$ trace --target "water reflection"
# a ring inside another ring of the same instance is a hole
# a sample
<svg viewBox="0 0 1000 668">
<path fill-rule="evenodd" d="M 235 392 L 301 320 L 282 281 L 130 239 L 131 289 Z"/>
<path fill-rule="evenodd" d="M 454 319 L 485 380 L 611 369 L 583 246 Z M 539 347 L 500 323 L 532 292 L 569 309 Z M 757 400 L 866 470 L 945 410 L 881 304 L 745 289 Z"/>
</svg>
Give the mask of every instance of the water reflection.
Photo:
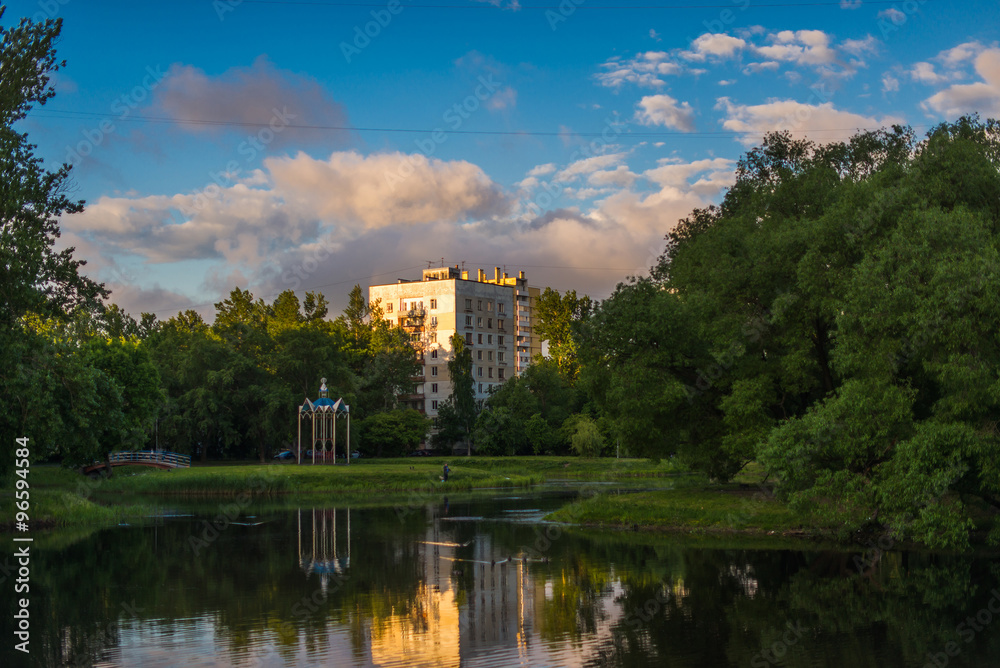
<svg viewBox="0 0 1000 668">
<path fill-rule="evenodd" d="M 192 550 L 191 535 L 202 535 L 202 517 L 215 517 L 217 508 L 159 521 L 158 526 L 118 528 L 87 535 L 57 534 L 35 545 L 31 589 L 33 664 L 5 649 L 2 665 L 199 666 L 615 666 L 922 666 L 943 655 L 950 666 L 1000 666 L 1000 618 L 971 636 L 957 632 L 957 625 L 983 607 L 1000 578 L 996 560 L 958 556 L 894 552 L 860 570 L 853 553 L 692 547 L 670 537 L 573 531 L 528 521 L 560 503 L 559 499 L 527 498 L 429 504 L 415 512 L 365 508 L 253 509 L 247 513 L 267 521 L 234 522 L 221 529 L 208 547 Z M 941 654 L 952 641 L 959 655 Z M 11 635 L 9 614 L 0 631 Z"/>
</svg>

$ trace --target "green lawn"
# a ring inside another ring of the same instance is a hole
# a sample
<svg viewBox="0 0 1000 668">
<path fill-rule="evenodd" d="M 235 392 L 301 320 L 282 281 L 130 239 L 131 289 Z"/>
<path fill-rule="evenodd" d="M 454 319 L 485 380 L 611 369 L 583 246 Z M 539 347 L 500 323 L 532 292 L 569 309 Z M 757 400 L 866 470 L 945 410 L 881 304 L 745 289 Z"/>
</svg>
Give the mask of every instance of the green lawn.
<svg viewBox="0 0 1000 668">
<path fill-rule="evenodd" d="M 754 488 L 745 489 L 735 485 L 717 486 L 707 484 L 702 480 L 700 484 L 692 480 L 691 484 L 668 490 L 614 494 L 602 494 L 575 502 L 549 515 L 548 519 L 587 526 L 690 532 L 719 533 L 741 533 L 794 535 L 815 533 L 809 520 L 796 515 L 781 502 Z"/>
</svg>

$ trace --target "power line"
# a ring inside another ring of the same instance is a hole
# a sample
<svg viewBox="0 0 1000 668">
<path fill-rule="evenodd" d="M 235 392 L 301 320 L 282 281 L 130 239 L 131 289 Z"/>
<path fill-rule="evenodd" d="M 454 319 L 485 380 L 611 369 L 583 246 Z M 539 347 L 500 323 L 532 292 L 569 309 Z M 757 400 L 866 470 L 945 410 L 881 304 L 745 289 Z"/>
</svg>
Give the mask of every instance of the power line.
<svg viewBox="0 0 1000 668">
<path fill-rule="evenodd" d="M 438 133 L 468 135 L 547 137 L 577 136 L 582 137 L 602 137 L 609 133 L 607 129 L 600 132 L 529 131 L 525 130 L 507 131 L 485 130 L 444 130 L 440 128 L 404 128 L 333 125 L 316 125 L 286 124 L 282 129 L 419 134 Z M 256 123 L 243 121 L 212 119 L 179 119 L 131 114 L 129 117 L 115 121 L 160 123 L 178 125 L 199 125 L 219 127 L 268 128 L 269 122 Z M 742 131 L 720 130 L 687 132 L 683 131 L 627 132 L 617 132 L 615 139 L 625 136 L 642 138 L 672 137 L 711 138 L 728 138 L 744 136 L 763 136 L 770 131 Z M 48 109 L 31 114 L 40 117 L 71 119 L 80 117 L 89 118 L 107 118 L 108 114 L 97 112 Z M 856 128 L 825 128 L 790 130 L 793 134 L 834 132 L 857 132 Z M 912 129 L 926 126 L 911 125 Z"/>
<path fill-rule="evenodd" d="M 659 4 L 637 5 L 592 5 L 584 3 L 575 6 L 575 11 L 586 10 L 670 10 L 734 8 L 734 4 L 730 2 L 723 4 Z M 564 9 L 563 5 L 520 5 L 516 7 L 500 7 L 488 3 L 468 4 L 412 4 L 408 3 L 402 6 L 407 9 L 464 9 L 528 11 L 538 10 L 559 11 Z M 344 2 L 313 0 L 242 0 L 241 4 L 335 7 L 380 8 L 386 7 L 386 2 Z M 753 3 L 745 8 L 780 8 L 842 6 L 844 0 L 823 0 L 810 2 L 787 2 Z M 865 0 L 866 5 L 889 5 L 898 4 L 900 0 Z"/>
</svg>

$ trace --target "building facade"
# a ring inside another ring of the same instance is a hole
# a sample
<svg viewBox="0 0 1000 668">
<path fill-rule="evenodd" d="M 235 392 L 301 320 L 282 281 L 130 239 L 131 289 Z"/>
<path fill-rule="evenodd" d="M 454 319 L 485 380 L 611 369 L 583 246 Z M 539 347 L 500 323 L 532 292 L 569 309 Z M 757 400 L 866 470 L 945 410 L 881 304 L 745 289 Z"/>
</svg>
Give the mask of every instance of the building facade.
<svg viewBox="0 0 1000 668">
<path fill-rule="evenodd" d="M 496 267 L 491 278 L 481 269 L 473 280 L 456 266 L 425 269 L 420 280 L 400 279 L 394 284 L 373 285 L 369 289 L 369 302 L 380 305 L 384 318 L 404 328 L 412 337 L 422 368 L 422 374 L 414 378 L 414 392 L 400 397 L 401 403 L 436 418 L 441 403 L 451 395 L 452 387 L 447 365 L 452 356 L 451 336 L 457 333 L 463 337 L 472 354 L 474 388 L 476 399 L 485 399 L 492 388 L 524 370 L 536 354 L 541 354 L 541 342 L 531 333 L 536 299 L 540 293 L 537 288 L 529 287 L 523 271 L 513 278 Z"/>
</svg>

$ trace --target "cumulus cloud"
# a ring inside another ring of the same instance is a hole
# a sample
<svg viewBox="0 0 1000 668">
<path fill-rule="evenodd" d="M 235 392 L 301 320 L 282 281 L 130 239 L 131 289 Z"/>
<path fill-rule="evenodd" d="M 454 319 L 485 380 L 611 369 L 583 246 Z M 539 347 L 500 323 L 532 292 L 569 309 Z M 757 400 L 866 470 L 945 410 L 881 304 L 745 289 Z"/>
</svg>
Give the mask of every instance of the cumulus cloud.
<svg viewBox="0 0 1000 668">
<path fill-rule="evenodd" d="M 876 15 L 880 18 L 885 18 L 890 20 L 894 25 L 902 25 L 906 20 L 906 14 L 897 8 L 894 7 L 882 10 Z"/>
<path fill-rule="evenodd" d="M 839 48 L 848 53 L 857 56 L 862 56 L 868 54 L 877 54 L 880 42 L 879 40 L 868 33 L 863 39 L 845 39 L 840 43 Z"/>
<path fill-rule="evenodd" d="M 743 70 L 743 74 L 755 74 L 764 71 L 776 71 L 781 65 L 775 61 L 764 61 L 762 62 L 757 62 L 749 63 Z"/>
<path fill-rule="evenodd" d="M 638 122 L 651 126 L 659 125 L 680 130 L 686 132 L 691 132 L 695 130 L 693 110 L 687 102 L 680 103 L 668 95 L 644 96 L 639 102 L 635 117 Z"/>
<path fill-rule="evenodd" d="M 658 88 L 665 85 L 664 76 L 679 75 L 682 71 L 682 66 L 670 60 L 669 54 L 662 51 L 649 51 L 635 55 L 632 59 L 623 60 L 619 58 L 612 58 L 600 66 L 603 71 L 599 72 L 596 76 L 597 81 L 604 86 L 615 89 L 621 88 L 624 84 L 629 83 L 643 87 Z"/>
<path fill-rule="evenodd" d="M 363 156 L 354 152 L 336 152 L 326 161 L 303 155 L 265 160 L 268 184 L 257 188 L 238 183 L 226 188 L 212 187 L 203 192 L 139 197 L 101 197 L 81 214 L 65 217 L 64 228 L 103 247 L 131 253 L 155 264 L 194 259 L 217 259 L 252 270 L 277 255 L 334 231 L 345 241 L 372 228 L 426 224 L 433 221 L 452 225 L 509 213 L 513 201 L 476 166 L 464 161 L 447 162 L 398 153 Z"/>
<path fill-rule="evenodd" d="M 573 180 L 581 176 L 586 176 L 598 171 L 605 170 L 611 167 L 614 167 L 622 163 L 625 157 L 625 153 L 610 153 L 577 160 L 558 172 L 554 177 L 554 181 L 558 183 L 565 183 Z"/>
<path fill-rule="evenodd" d="M 229 124 L 182 123 L 177 126 L 184 131 L 198 133 L 216 133 L 227 130 L 252 135 L 262 128 L 276 122 L 278 126 L 293 125 L 343 127 L 349 125 L 345 108 L 330 97 L 321 84 L 312 78 L 277 68 L 262 55 L 248 67 L 234 67 L 216 76 L 209 75 L 195 66 L 174 64 L 154 91 L 153 107 L 157 112 L 179 121 L 225 121 Z M 274 136 L 275 147 L 282 145 L 292 138 L 317 144 L 344 143 L 348 137 L 348 131 L 291 129 L 286 128 Z"/>
<path fill-rule="evenodd" d="M 991 117 L 1000 116 L 1000 48 L 992 48 L 981 51 L 974 59 L 974 68 L 981 81 L 968 84 L 955 84 L 935 94 L 921 104 L 924 108 L 946 118 L 953 118 L 963 114 L 975 112 Z"/>
<path fill-rule="evenodd" d="M 747 42 L 743 39 L 722 33 L 718 34 L 706 33 L 695 39 L 691 45 L 691 50 L 683 53 L 686 59 L 696 61 L 703 61 L 710 57 L 721 59 L 734 57 L 736 53 L 746 47 Z"/>
<path fill-rule="evenodd" d="M 660 187 L 664 191 L 674 192 L 679 195 L 689 191 L 705 197 L 713 197 L 719 194 L 723 189 L 735 183 L 734 160 L 722 158 L 714 158 L 693 161 L 687 163 L 674 159 L 661 160 L 661 166 L 643 172 L 642 176 Z M 692 184 L 691 179 L 697 176 L 699 178 Z"/>
<path fill-rule="evenodd" d="M 899 80 L 891 74 L 887 73 L 882 76 L 882 92 L 897 92 L 899 89 Z"/>
<path fill-rule="evenodd" d="M 769 60 L 787 62 L 805 66 L 828 66 L 834 64 L 836 60 L 836 51 L 830 47 L 830 36 L 820 30 L 801 30 L 796 31 L 786 30 L 769 35 L 768 40 L 773 43 L 768 46 L 755 46 L 755 52 Z"/>
<path fill-rule="evenodd" d="M 926 62 L 918 62 L 914 64 L 909 73 L 913 80 L 924 84 L 933 85 L 949 81 L 949 77 L 936 72 L 933 64 Z"/>
<path fill-rule="evenodd" d="M 450 222 L 499 214 L 508 209 L 509 203 L 502 191 L 479 167 L 465 161 L 445 161 L 429 158 L 421 154 L 385 153 L 364 156 L 354 151 L 334 153 L 328 160 L 317 160 L 303 153 L 294 157 L 270 158 L 264 161 L 276 190 L 320 218 L 366 227 L 424 223 L 436 220 Z"/>
<path fill-rule="evenodd" d="M 831 102 L 815 105 L 806 104 L 791 100 L 771 100 L 761 105 L 744 105 L 736 104 L 726 97 L 720 97 L 715 108 L 725 110 L 726 118 L 721 122 L 725 129 L 746 134 L 740 140 L 747 146 L 757 142 L 762 134 L 772 131 L 786 130 L 796 133 L 806 133 L 813 141 L 825 142 L 845 140 L 860 130 L 876 129 L 898 123 L 903 123 L 902 119 L 891 116 L 885 116 L 879 119 L 836 109 Z"/>
</svg>

